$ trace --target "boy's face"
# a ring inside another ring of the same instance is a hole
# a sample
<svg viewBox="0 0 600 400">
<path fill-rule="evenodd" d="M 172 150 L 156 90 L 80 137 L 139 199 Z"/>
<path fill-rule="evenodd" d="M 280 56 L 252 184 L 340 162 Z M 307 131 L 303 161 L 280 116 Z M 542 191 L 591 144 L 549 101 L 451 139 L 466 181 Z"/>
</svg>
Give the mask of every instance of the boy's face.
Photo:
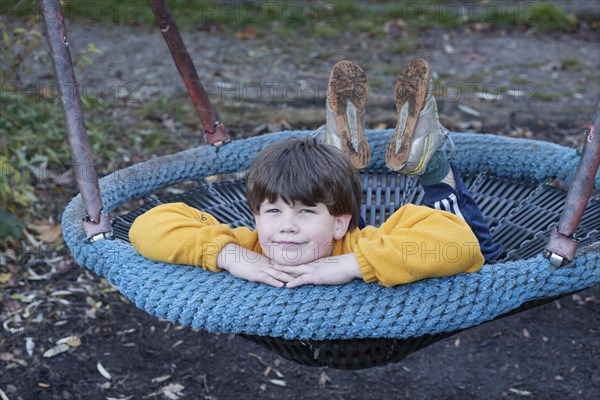
<svg viewBox="0 0 600 400">
<path fill-rule="evenodd" d="M 336 217 L 331 215 L 324 203 L 319 203 L 313 207 L 296 202 L 291 206 L 281 199 L 278 199 L 272 203 L 265 201 L 261 204 L 259 213 L 255 214 L 256 226 L 260 244 L 265 254 L 276 263 L 282 265 L 296 265 L 305 264 L 331 255 L 333 248 L 333 242 L 340 239 L 346 234 L 351 217 L 349 213 Z"/>
</svg>

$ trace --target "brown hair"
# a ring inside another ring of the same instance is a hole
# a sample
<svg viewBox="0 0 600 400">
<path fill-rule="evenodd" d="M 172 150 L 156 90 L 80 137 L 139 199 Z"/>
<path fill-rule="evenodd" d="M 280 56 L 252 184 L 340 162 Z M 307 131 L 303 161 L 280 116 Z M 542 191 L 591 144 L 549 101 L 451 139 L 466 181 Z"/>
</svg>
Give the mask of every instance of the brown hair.
<svg viewBox="0 0 600 400">
<path fill-rule="evenodd" d="M 256 215 L 260 210 L 260 205 L 266 200 L 273 202 L 280 198 L 288 204 L 293 204 L 297 201 L 308 206 L 313 206 L 319 203 L 324 203 L 332 216 L 347 214 L 352 216 L 349 226 L 349 232 L 357 226 L 362 193 L 359 180 L 351 163 L 340 150 L 330 145 L 322 143 L 311 137 L 291 137 L 275 143 L 260 152 L 251 165 L 246 178 L 246 195 L 250 208 Z"/>
</svg>

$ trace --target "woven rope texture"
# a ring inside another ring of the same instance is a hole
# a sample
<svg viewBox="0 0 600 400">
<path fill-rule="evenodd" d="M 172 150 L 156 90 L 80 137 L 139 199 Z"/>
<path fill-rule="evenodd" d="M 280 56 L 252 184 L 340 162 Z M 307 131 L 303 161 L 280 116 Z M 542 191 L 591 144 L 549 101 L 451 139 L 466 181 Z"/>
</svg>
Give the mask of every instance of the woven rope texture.
<svg viewBox="0 0 600 400">
<path fill-rule="evenodd" d="M 105 277 L 138 307 L 160 318 L 211 332 L 225 332 L 306 340 L 366 338 L 404 338 L 457 330 L 480 324 L 515 309 L 527 301 L 574 292 L 600 283 L 600 243 L 595 243 L 580 250 L 575 260 L 566 267 L 553 271 L 543 257 L 484 266 L 480 272 L 426 280 L 409 285 L 387 288 L 358 281 L 338 287 L 309 286 L 293 289 L 279 289 L 238 279 L 227 273 L 211 273 L 198 268 L 154 262 L 141 257 L 129 243 L 118 240 L 85 244 L 81 218 L 84 214 L 81 198 L 77 195 L 66 208 L 62 221 L 65 240 L 78 263 Z M 201 179 L 207 176 L 245 170 L 259 151 L 273 142 L 291 135 L 303 135 L 308 132 L 284 132 L 232 142 L 220 148 L 205 146 L 141 163 L 103 178 L 100 183 L 105 208 L 109 211 L 133 199 L 142 197 L 162 187 L 188 180 Z M 458 151 L 455 159 L 467 174 L 487 170 L 489 174 L 516 180 L 542 181 L 552 176 L 571 183 L 579 158 L 574 150 L 548 143 L 477 134 L 453 134 Z M 375 166 L 384 166 L 383 154 L 392 131 L 368 132 Z M 600 186 L 600 174 L 595 179 L 596 191 Z"/>
</svg>

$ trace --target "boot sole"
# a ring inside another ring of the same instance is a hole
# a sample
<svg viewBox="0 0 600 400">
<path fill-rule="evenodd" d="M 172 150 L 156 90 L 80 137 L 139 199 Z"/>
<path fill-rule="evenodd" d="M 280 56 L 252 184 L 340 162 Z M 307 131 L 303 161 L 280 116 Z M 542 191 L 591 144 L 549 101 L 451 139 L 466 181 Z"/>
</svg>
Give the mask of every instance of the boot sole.
<svg viewBox="0 0 600 400">
<path fill-rule="evenodd" d="M 329 106 L 333 112 L 337 124 L 342 150 L 356 169 L 362 169 L 370 163 L 370 150 L 363 125 L 360 120 L 365 107 L 369 87 L 366 74 L 358 65 L 348 61 L 340 61 L 334 65 L 330 74 L 328 89 Z"/>
<path fill-rule="evenodd" d="M 420 113 L 424 109 L 431 73 L 428 63 L 422 59 L 418 59 L 410 62 L 401 73 L 398 78 L 395 85 L 396 105 L 398 116 L 398 122 L 388 146 L 386 154 L 386 165 L 392 170 L 397 171 L 403 168 L 410 154 L 410 150 L 416 124 Z M 398 138 L 400 145 L 398 149 Z"/>
</svg>

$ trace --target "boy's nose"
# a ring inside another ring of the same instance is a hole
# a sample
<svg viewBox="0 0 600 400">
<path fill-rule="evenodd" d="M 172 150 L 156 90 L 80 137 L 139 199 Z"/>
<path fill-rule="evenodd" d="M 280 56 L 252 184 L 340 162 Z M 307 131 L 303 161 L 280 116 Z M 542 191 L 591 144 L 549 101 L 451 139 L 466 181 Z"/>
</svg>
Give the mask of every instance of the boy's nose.
<svg viewBox="0 0 600 400">
<path fill-rule="evenodd" d="M 298 226 L 294 220 L 293 218 L 285 218 L 285 219 L 281 221 L 281 223 L 279 227 L 280 232 L 289 233 L 294 233 L 298 231 Z"/>
</svg>

